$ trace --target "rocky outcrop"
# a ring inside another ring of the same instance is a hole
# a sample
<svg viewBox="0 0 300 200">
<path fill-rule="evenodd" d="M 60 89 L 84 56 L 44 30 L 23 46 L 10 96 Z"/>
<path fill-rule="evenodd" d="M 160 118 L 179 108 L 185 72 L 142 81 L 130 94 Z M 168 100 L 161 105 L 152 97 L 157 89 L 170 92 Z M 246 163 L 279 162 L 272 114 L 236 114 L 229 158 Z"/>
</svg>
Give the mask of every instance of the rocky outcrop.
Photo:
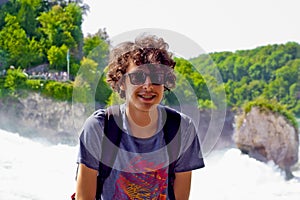
<svg viewBox="0 0 300 200">
<path fill-rule="evenodd" d="M 238 148 L 244 153 L 246 153 L 255 158 L 261 161 L 267 162 L 272 160 L 276 164 L 286 172 L 286 178 L 288 179 L 292 177 L 290 170 L 291 166 L 297 163 L 298 159 L 298 151 L 299 145 L 298 130 L 287 121 L 285 117 L 276 113 L 271 112 L 266 110 L 262 111 L 257 107 L 253 107 L 247 114 L 243 114 L 237 117 L 237 126 L 233 136 L 233 138 Z"/>
<path fill-rule="evenodd" d="M 36 93 L 31 93 L 25 98 L 16 99 L 16 98 L 7 100 L 4 102 L 0 102 L 0 128 L 21 134 L 21 135 L 38 139 L 45 139 L 53 143 L 60 143 L 75 144 L 77 143 L 78 133 L 86 118 L 89 114 L 85 106 L 81 104 L 74 104 L 67 102 L 56 101 L 42 96 Z"/>
</svg>

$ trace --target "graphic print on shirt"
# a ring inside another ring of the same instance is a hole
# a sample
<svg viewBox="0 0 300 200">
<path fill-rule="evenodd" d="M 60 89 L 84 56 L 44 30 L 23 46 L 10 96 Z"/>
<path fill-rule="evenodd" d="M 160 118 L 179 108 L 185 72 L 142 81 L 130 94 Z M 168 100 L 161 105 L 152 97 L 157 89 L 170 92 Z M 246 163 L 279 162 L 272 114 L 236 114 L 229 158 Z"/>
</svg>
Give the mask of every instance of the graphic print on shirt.
<svg viewBox="0 0 300 200">
<path fill-rule="evenodd" d="M 161 168 L 165 165 L 163 163 L 159 164 L 155 164 L 154 162 L 140 159 L 142 158 L 138 156 L 136 158 L 131 160 L 129 163 L 131 170 L 129 171 L 141 171 L 142 168 L 146 172 L 137 173 L 121 172 L 117 178 L 116 183 L 115 193 L 114 194 L 113 199 L 122 199 L 143 200 L 167 200 L 167 195 L 166 193 L 168 185 L 168 168 Z"/>
</svg>

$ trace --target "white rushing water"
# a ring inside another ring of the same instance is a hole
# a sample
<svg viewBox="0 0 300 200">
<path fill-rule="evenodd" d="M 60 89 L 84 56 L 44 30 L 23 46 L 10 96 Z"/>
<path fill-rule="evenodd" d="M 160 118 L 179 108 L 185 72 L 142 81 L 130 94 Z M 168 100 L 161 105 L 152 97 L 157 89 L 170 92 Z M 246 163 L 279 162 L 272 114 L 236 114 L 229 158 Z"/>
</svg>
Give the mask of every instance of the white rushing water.
<svg viewBox="0 0 300 200">
<path fill-rule="evenodd" d="M 0 199 L 3 200 L 60 200 L 69 200 L 72 192 L 74 192 L 75 176 L 76 147 L 72 147 L 65 145 L 55 145 L 57 146 L 44 145 L 26 138 L 21 137 L 17 134 L 10 133 L 0 130 Z"/>
<path fill-rule="evenodd" d="M 65 145 L 45 145 L 20 136 L 16 134 L 0 130 L 0 200 L 70 200 L 70 195 L 74 192 L 75 184 L 74 178 L 76 169 L 76 160 L 77 148 Z M 205 159 L 206 167 L 200 170 L 195 171 L 193 175 L 191 193 L 191 200 L 205 199 L 214 200 L 251 200 L 255 199 L 270 200 L 300 200 L 300 181 L 296 179 L 285 181 L 279 169 L 271 163 L 265 164 L 241 154 L 239 150 L 235 149 L 227 149 L 213 152 Z M 300 170 L 294 172 L 294 175 L 300 177 Z"/>
</svg>

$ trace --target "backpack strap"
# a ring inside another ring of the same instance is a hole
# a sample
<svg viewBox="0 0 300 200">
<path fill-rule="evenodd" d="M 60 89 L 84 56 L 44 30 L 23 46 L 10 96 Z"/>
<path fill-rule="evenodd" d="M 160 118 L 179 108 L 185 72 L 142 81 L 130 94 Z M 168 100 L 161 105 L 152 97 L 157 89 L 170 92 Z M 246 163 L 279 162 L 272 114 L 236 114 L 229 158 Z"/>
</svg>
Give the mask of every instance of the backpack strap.
<svg viewBox="0 0 300 200">
<path fill-rule="evenodd" d="M 175 199 L 173 187 L 174 186 L 175 174 L 175 169 L 176 161 L 179 155 L 181 143 L 181 132 L 180 130 L 181 116 L 178 112 L 170 108 L 166 107 L 165 108 L 166 114 L 166 118 L 164 128 L 163 126 L 164 137 L 167 147 L 167 149 L 169 157 L 169 161 L 170 161 L 168 173 L 169 174 L 168 183 L 171 187 L 168 187 L 168 194 L 170 198 L 171 199 Z"/>
<path fill-rule="evenodd" d="M 104 126 L 104 135 L 103 140 L 101 146 L 102 150 L 101 155 L 101 159 L 99 163 L 99 167 L 97 179 L 97 183 L 96 200 L 101 199 L 101 195 L 103 190 L 103 185 L 106 178 L 110 175 L 114 161 L 115 161 L 118 151 L 118 147 L 120 143 L 121 139 L 122 131 L 119 127 L 119 125 L 121 125 L 122 120 L 122 116 L 120 112 L 120 109 L 118 105 L 114 106 L 112 106 L 106 109 L 105 115 Z M 108 151 L 106 150 L 109 149 Z"/>
</svg>

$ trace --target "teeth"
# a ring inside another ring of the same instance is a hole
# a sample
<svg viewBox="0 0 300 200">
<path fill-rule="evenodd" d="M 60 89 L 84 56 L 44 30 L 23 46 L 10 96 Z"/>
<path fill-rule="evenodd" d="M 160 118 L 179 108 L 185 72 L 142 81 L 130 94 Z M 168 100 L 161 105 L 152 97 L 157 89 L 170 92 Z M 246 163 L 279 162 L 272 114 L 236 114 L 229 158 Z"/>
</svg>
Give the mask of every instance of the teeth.
<svg viewBox="0 0 300 200">
<path fill-rule="evenodd" d="M 154 96 L 141 96 L 144 98 L 149 98 L 149 99 L 153 97 Z"/>
<path fill-rule="evenodd" d="M 146 99 L 150 99 L 154 98 L 155 95 L 138 95 L 141 97 Z"/>
</svg>

